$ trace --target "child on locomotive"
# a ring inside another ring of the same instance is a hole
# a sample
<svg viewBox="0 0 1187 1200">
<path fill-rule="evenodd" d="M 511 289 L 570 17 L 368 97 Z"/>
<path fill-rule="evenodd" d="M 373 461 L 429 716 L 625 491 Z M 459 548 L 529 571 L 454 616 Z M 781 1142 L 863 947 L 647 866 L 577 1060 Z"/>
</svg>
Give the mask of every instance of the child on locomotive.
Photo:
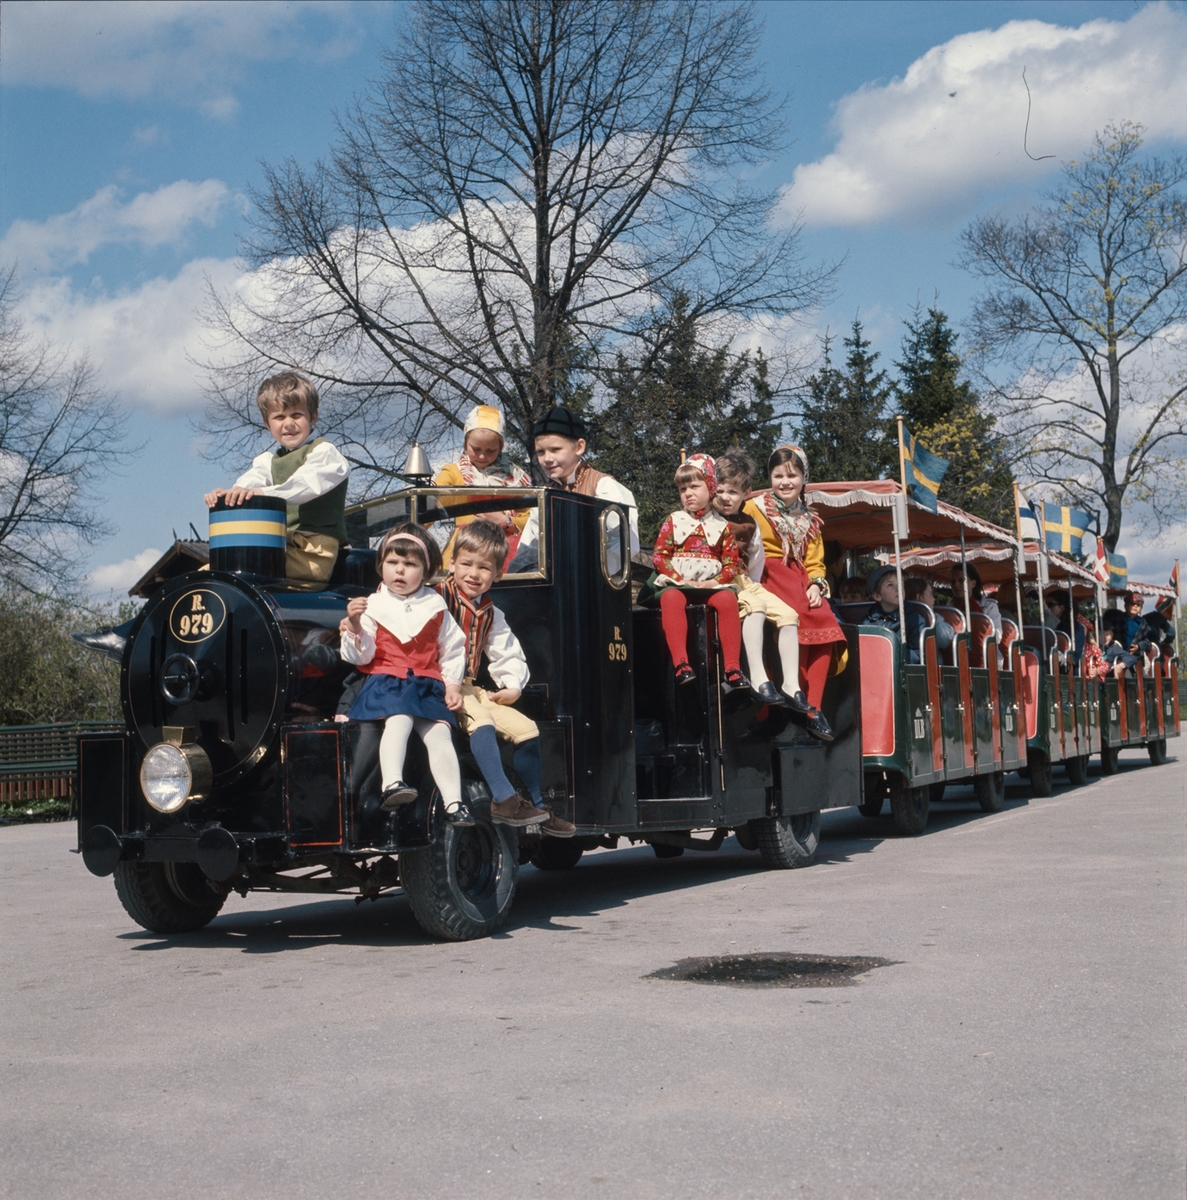
<svg viewBox="0 0 1187 1200">
<path fill-rule="evenodd" d="M 461 793 L 460 769 L 449 731 L 463 705 L 461 686 L 465 666 L 466 638 L 441 597 L 424 583 L 439 567 L 440 553 L 423 527 L 409 522 L 391 529 L 382 539 L 375 558 L 382 582 L 371 596 L 351 598 L 340 626 L 342 657 L 369 675 L 348 714 L 351 720 L 384 720 L 384 729 L 379 748 L 383 808 L 390 809 L 415 800 L 418 791 L 403 780 L 407 742 L 414 728 L 424 743 L 433 777 L 443 798 L 447 820 L 456 827 L 475 824 Z"/>
<path fill-rule="evenodd" d="M 769 705 L 786 706 L 787 699 L 770 680 L 763 661 L 763 636 L 767 620 L 776 626 L 778 648 L 785 680 L 798 677 L 798 614 L 780 598 L 760 584 L 764 563 L 763 545 L 754 518 L 743 510 L 749 495 L 755 469 L 753 461 L 739 449 L 730 449 L 716 459 L 718 483 L 713 506 L 729 522 L 737 544 L 741 569 L 735 578 L 742 633 L 751 685 L 758 696 Z"/>
<path fill-rule="evenodd" d="M 532 433 L 537 462 L 552 486 L 615 503 L 624 507 L 628 515 L 630 552 L 633 556 L 639 550 L 637 505 L 633 493 L 608 474 L 597 471 L 584 460 L 587 444 L 585 423 L 578 413 L 557 405 L 535 424 Z M 510 569 L 530 569 L 538 560 L 539 525 L 537 512 L 533 510 L 522 531 L 515 560 Z M 607 555 L 607 568 L 614 574 L 620 565 L 614 561 L 617 551 Z"/>
<path fill-rule="evenodd" d="M 846 638 L 829 606 L 823 603 L 828 590 L 820 519 L 807 507 L 802 496 L 808 477 L 807 456 L 799 446 L 778 446 L 767 460 L 771 488 L 746 504 L 745 511 L 755 518 L 763 544 L 765 559 L 762 583 L 799 613 L 797 670 L 784 679 L 783 692 L 789 695 L 788 707 L 806 718 L 805 728 L 820 740 L 831 741 L 834 736 L 828 721 L 819 710 L 830 669 L 842 670 L 847 660 Z"/>
<path fill-rule="evenodd" d="M 505 426 L 504 415 L 500 409 L 487 405 L 477 405 L 469 413 L 464 425 L 463 452 L 456 463 L 447 463 L 432 480 L 435 487 L 531 487 L 531 480 L 527 472 L 503 458 Z M 509 543 L 509 555 L 517 547 L 521 531 L 529 518 L 529 510 L 483 513 L 481 518 L 501 528 Z M 443 552 L 443 562 L 447 569 L 451 562 L 455 543 L 452 538 Z M 457 518 L 456 527 L 460 529 L 478 518 L 472 515 Z M 442 496 L 440 503 L 447 507 L 451 499 Z"/>
<path fill-rule="evenodd" d="M 287 522 L 286 579 L 309 586 L 325 583 L 333 571 L 340 545 L 347 540 L 345 509 L 349 465 L 339 450 L 323 437 L 312 436 L 318 417 L 319 395 L 311 382 L 296 371 L 286 371 L 262 381 L 256 400 L 268 431 L 281 448 L 258 455 L 230 489 L 216 488 L 203 497 L 210 509 L 221 499 L 232 508 L 257 495 L 284 499 L 288 505 Z"/>
<path fill-rule="evenodd" d="M 717 489 L 715 462 L 706 454 L 693 455 L 674 472 L 682 509 L 669 515 L 660 526 L 652 560 L 657 572 L 650 582 L 659 596 L 663 628 L 679 685 L 692 682 L 697 676 L 687 660 L 687 600 L 706 603 L 716 611 L 725 667 L 725 679 L 730 688 L 745 688 L 750 685 L 740 670 L 741 633 L 738 594 L 731 586 L 738 572 L 738 550 L 729 522 L 712 508 L 712 498 Z"/>
<path fill-rule="evenodd" d="M 489 593 L 491 586 L 501 578 L 508 553 L 508 540 L 503 530 L 490 521 L 481 520 L 461 527 L 456 533 L 449 578 L 439 587 L 447 607 L 466 637 L 465 677 L 461 689 L 463 707 L 456 712 L 460 727 L 469 736 L 470 748 L 492 793 L 491 814 L 492 822 L 522 827 L 540 823 L 543 833 L 564 838 L 574 835 L 575 826 L 544 808 L 540 790 L 541 759 L 539 730 L 535 723 L 512 707 L 530 678 L 525 654 L 500 609 L 494 605 Z M 514 743 L 514 766 L 526 785 L 529 798 L 516 790 L 505 775 L 497 743 L 499 738 Z M 485 655 L 489 674 L 499 690 L 488 691 L 475 683 Z"/>
</svg>

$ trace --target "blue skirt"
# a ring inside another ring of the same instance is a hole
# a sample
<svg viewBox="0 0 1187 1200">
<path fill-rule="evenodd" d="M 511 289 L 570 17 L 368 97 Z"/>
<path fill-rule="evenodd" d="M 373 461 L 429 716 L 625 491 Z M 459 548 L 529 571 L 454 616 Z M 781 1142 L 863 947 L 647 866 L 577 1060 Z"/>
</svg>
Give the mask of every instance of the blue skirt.
<svg viewBox="0 0 1187 1200">
<path fill-rule="evenodd" d="M 454 716 L 444 703 L 445 688 L 443 683 L 437 680 L 415 676 L 410 671 L 406 677 L 378 674 L 369 675 L 348 713 L 349 720 L 368 721 L 382 720 L 395 715 L 406 715 L 416 718 L 445 721 L 452 726 L 456 724 Z"/>
</svg>

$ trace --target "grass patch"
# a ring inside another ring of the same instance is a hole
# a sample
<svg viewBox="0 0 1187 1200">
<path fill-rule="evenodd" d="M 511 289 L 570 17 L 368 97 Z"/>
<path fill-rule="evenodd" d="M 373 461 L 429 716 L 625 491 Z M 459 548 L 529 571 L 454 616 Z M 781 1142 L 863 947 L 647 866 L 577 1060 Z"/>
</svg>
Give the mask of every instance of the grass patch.
<svg viewBox="0 0 1187 1200">
<path fill-rule="evenodd" d="M 0 823 L 9 825 L 56 822 L 71 819 L 71 803 L 70 799 L 52 798 L 42 798 L 4 804 L 0 804 Z"/>
</svg>

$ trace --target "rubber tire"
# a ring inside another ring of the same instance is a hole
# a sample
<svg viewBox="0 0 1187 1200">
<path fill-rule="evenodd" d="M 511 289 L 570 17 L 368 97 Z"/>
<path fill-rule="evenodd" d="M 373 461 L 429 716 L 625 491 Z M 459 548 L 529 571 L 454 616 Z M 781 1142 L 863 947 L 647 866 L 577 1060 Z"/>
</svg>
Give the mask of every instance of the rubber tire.
<svg viewBox="0 0 1187 1200">
<path fill-rule="evenodd" d="M 151 863 L 120 861 L 114 871 L 114 882 L 118 897 L 129 916 L 138 924 L 151 932 L 168 935 L 195 932 L 209 924 L 224 906 L 227 892 L 210 890 L 205 875 L 195 863 Z"/>
<path fill-rule="evenodd" d="M 584 851 L 584 847 L 573 839 L 560 839 L 546 836 L 541 839 L 541 844 L 530 860 L 538 870 L 568 870 L 574 868 L 580 860 Z"/>
<path fill-rule="evenodd" d="M 490 936 L 507 922 L 516 889 L 519 868 L 517 831 L 511 827 L 480 822 L 472 827 L 455 828 L 437 813 L 431 846 L 399 855 L 400 880 L 417 922 L 427 934 L 454 942 Z M 477 877 L 468 886 L 464 875 L 472 873 Z"/>
<path fill-rule="evenodd" d="M 660 859 L 668 859 L 680 857 L 684 854 L 684 847 L 671 845 L 662 843 L 652 843 L 652 848 L 656 857 Z"/>
<path fill-rule="evenodd" d="M 1112 776 L 1117 774 L 1119 770 L 1119 758 L 1120 748 L 1103 746 L 1101 750 L 1101 773 L 1105 776 Z"/>
<path fill-rule="evenodd" d="M 1031 796 L 1035 798 L 1043 798 L 1050 797 L 1053 793 L 1052 767 L 1049 756 L 1041 750 L 1033 750 L 1028 752 L 1028 765 L 1030 773 L 1030 784 Z"/>
<path fill-rule="evenodd" d="M 788 817 L 769 817 L 753 820 L 750 824 L 755 833 L 759 851 L 765 865 L 775 869 L 794 869 L 809 866 L 814 860 L 820 840 L 821 815 L 819 811 Z"/>
<path fill-rule="evenodd" d="M 753 852 L 758 850 L 758 844 L 752 827 L 749 822 L 747 824 L 734 830 L 734 835 L 740 847 L 745 850 Z"/>
<path fill-rule="evenodd" d="M 861 815 L 868 818 L 880 818 L 884 805 L 885 796 L 880 796 L 875 800 L 871 800 L 858 806 L 858 810 Z"/>
<path fill-rule="evenodd" d="M 1066 771 L 1070 784 L 1074 787 L 1082 787 L 1088 783 L 1088 755 L 1080 755 L 1068 759 L 1065 764 Z"/>
<path fill-rule="evenodd" d="M 877 818 L 881 815 L 886 797 L 887 787 L 885 778 L 879 773 L 867 773 L 865 777 L 865 802 L 857 806 L 860 814 L 868 818 Z"/>
<path fill-rule="evenodd" d="M 929 800 L 930 804 L 936 804 L 941 802 L 944 796 L 946 788 L 946 782 L 940 782 L 929 785 Z"/>
<path fill-rule="evenodd" d="M 908 787 L 901 775 L 892 776 L 890 791 L 891 814 L 897 831 L 906 836 L 918 836 L 924 832 L 928 821 L 930 806 L 930 786 Z"/>
<path fill-rule="evenodd" d="M 1147 743 L 1147 749 L 1150 761 L 1153 765 L 1164 765 L 1167 760 L 1167 748 L 1165 739 L 1159 739 Z"/>
<path fill-rule="evenodd" d="M 1005 796 L 1005 776 L 1003 771 L 986 775 L 976 776 L 973 781 L 974 796 L 983 812 L 990 813 L 1000 812 L 1004 808 Z"/>
</svg>

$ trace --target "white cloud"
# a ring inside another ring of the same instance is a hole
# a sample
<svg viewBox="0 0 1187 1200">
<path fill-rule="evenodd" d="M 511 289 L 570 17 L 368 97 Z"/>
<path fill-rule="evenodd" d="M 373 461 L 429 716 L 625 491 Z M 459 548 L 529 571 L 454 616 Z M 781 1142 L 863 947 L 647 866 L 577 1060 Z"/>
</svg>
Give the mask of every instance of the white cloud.
<svg viewBox="0 0 1187 1200">
<path fill-rule="evenodd" d="M 778 217 L 792 220 L 798 213 L 810 225 L 858 225 L 890 220 L 910 222 L 958 219 L 974 208 L 987 192 L 1007 187 L 1030 187 L 1046 180 L 1064 159 L 1082 157 L 1094 134 L 1110 122 L 1128 120 L 1145 125 L 1150 140 L 1187 138 L 1187 18 L 1164 4 L 1144 8 L 1124 23 L 1098 19 L 1072 29 L 1037 21 L 1013 21 L 997 29 L 963 34 L 929 51 L 889 84 L 867 86 L 839 101 L 834 122 L 839 135 L 835 151 L 820 160 L 798 166 L 778 205 Z M 1027 143 L 1032 156 L 1055 155 L 1044 162 L 1032 162 L 1023 149 L 1028 99 L 1022 76 L 1024 67 L 1033 101 Z"/>
<path fill-rule="evenodd" d="M 91 98 L 116 96 L 125 99 L 162 97 L 193 106 L 218 119 L 232 116 L 239 106 L 232 90 L 250 61 L 302 58 L 308 62 L 335 60 L 351 52 L 359 45 L 364 24 L 375 21 L 368 6 L 320 0 L 294 4 L 271 0 L 229 4 L 220 0 L 156 0 L 152 3 L 128 3 L 124 0 L 63 1 L 4 5 L 4 64 L 6 85 L 67 87 Z"/>
<path fill-rule="evenodd" d="M 93 571 L 89 577 L 92 590 L 99 592 L 125 592 L 145 574 L 162 555 L 162 551 L 155 548 L 147 548 L 135 556 L 117 563 L 100 566 Z"/>
<path fill-rule="evenodd" d="M 122 203 L 120 189 L 113 185 L 105 186 L 70 212 L 49 217 L 44 221 L 17 220 L 12 223 L 0 244 L 0 261 L 16 262 L 24 270 L 47 270 L 85 262 L 93 252 L 106 243 L 137 244 L 146 248 L 179 244 L 192 224 L 214 226 L 230 193 L 220 180 L 209 179 L 199 183 L 180 180 Z"/>
</svg>

